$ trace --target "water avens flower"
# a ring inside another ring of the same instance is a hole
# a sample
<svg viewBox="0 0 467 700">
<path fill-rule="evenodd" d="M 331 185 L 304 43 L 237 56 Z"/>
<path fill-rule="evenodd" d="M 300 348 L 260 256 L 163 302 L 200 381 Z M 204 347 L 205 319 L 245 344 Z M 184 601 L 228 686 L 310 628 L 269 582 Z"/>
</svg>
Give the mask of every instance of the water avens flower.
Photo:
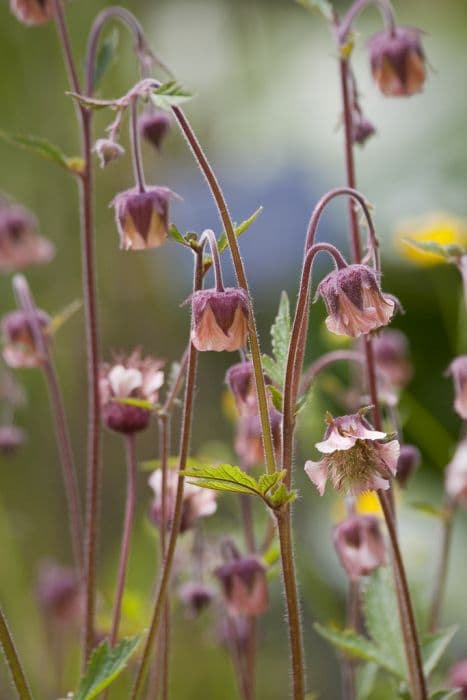
<svg viewBox="0 0 467 700">
<path fill-rule="evenodd" d="M 368 515 L 355 515 L 335 526 L 333 534 L 333 542 L 340 561 L 350 579 L 357 580 L 362 576 L 366 576 L 385 563 L 385 544 L 381 533 L 378 518 Z"/>
<path fill-rule="evenodd" d="M 171 124 L 170 116 L 166 112 L 160 111 L 151 111 L 142 114 L 138 120 L 138 126 L 142 137 L 149 143 L 159 150 L 163 141 L 170 130 Z"/>
<path fill-rule="evenodd" d="M 26 433 L 20 428 L 14 425 L 4 425 L 0 427 L 0 453 L 6 455 L 10 455 L 16 452 L 26 441 Z"/>
<path fill-rule="evenodd" d="M 53 0 L 10 0 L 10 9 L 11 11 L 19 21 L 29 26 L 34 26 L 44 24 L 53 18 L 54 14 L 54 9 Z"/>
<path fill-rule="evenodd" d="M 193 344 L 198 351 L 234 351 L 244 348 L 247 342 L 249 311 L 247 293 L 242 288 L 227 288 L 221 291 L 214 289 L 196 291 L 190 298 L 192 306 L 193 320 L 191 338 Z"/>
<path fill-rule="evenodd" d="M 458 445 L 451 461 L 447 466 L 445 476 L 445 486 L 446 492 L 452 501 L 467 510 L 467 439 L 463 439 Z"/>
<path fill-rule="evenodd" d="M 264 449 L 263 445 L 261 420 L 258 414 L 253 415 L 241 415 L 238 421 L 235 442 L 235 450 L 244 468 L 248 468 L 264 464 Z M 270 409 L 269 414 L 274 450 L 278 459 L 281 446 L 281 437 L 282 415 L 275 409 Z"/>
<path fill-rule="evenodd" d="M 241 416 L 248 415 L 257 415 L 258 411 L 255 378 L 253 364 L 251 361 L 243 361 L 230 367 L 227 371 L 225 380 L 235 400 L 238 412 Z M 271 384 L 269 377 L 265 376 L 265 384 Z"/>
<path fill-rule="evenodd" d="M 78 621 L 80 617 L 82 604 L 82 597 L 80 583 L 78 578 L 73 570 L 50 561 L 41 562 L 36 590 L 39 603 L 47 618 L 62 624 L 67 625 Z"/>
<path fill-rule="evenodd" d="M 407 338 L 400 330 L 384 330 L 374 338 L 373 343 L 374 358 L 376 363 L 378 372 L 388 384 L 398 388 L 403 388 L 408 384 L 413 374 L 413 369 L 408 356 L 408 343 Z"/>
<path fill-rule="evenodd" d="M 184 486 L 180 527 L 181 533 L 193 528 L 199 519 L 213 515 L 217 509 L 217 493 L 212 490 L 203 488 L 193 484 L 185 482 Z M 148 483 L 155 495 L 150 509 L 150 517 L 153 523 L 160 527 L 162 520 L 162 469 L 157 469 L 150 475 Z M 175 506 L 178 477 L 177 472 L 170 469 L 167 473 L 166 494 L 166 516 L 168 524 L 172 522 Z"/>
<path fill-rule="evenodd" d="M 124 155 L 125 151 L 123 147 L 115 141 L 111 139 L 98 139 L 95 144 L 93 150 L 98 156 L 101 168 L 105 168 L 110 163 L 118 159 Z"/>
<path fill-rule="evenodd" d="M 420 450 L 416 446 L 409 444 L 402 444 L 400 447 L 400 453 L 397 465 L 396 479 L 400 486 L 404 487 L 411 476 L 418 468 L 420 466 L 421 458 Z"/>
<path fill-rule="evenodd" d="M 397 440 L 384 432 L 375 430 L 361 413 L 336 418 L 328 417 L 328 426 L 323 441 L 316 444 L 316 448 L 325 456 L 318 462 L 307 461 L 304 470 L 323 496 L 327 480 L 331 480 L 335 489 L 348 494 L 357 495 L 363 492 L 374 490 L 385 490 L 389 488 L 389 481 L 396 473 L 399 454 L 399 444 Z"/>
<path fill-rule="evenodd" d="M 467 658 L 456 663 L 450 668 L 448 676 L 449 680 L 449 687 L 454 689 L 458 689 L 461 693 L 461 698 L 467 698 Z"/>
<path fill-rule="evenodd" d="M 15 204 L 6 204 L 0 203 L 0 272 L 7 273 L 24 269 L 30 265 L 48 263 L 54 258 L 55 248 L 51 242 L 39 234 L 37 220 L 27 209 Z"/>
<path fill-rule="evenodd" d="M 467 420 L 467 355 L 463 355 L 454 359 L 448 367 L 447 374 L 451 376 L 453 380 L 455 393 L 454 408 L 456 412 L 462 419 Z"/>
<path fill-rule="evenodd" d="M 3 357 L 7 365 L 12 368 L 27 368 L 38 367 L 42 365 L 45 359 L 36 345 L 36 339 L 34 333 L 34 327 L 31 321 L 31 314 L 22 310 L 16 310 L 4 316 L 1 322 L 1 327 L 3 339 Z M 46 332 L 52 319 L 43 311 L 36 309 L 35 314 L 36 320 L 43 332 Z"/>
<path fill-rule="evenodd" d="M 186 608 L 190 616 L 196 617 L 208 607 L 216 596 L 215 592 L 213 588 L 201 582 L 195 581 L 190 581 L 183 584 L 178 591 L 179 598 Z"/>
<path fill-rule="evenodd" d="M 372 268 L 359 264 L 354 264 L 332 271 L 322 280 L 317 289 L 316 297 L 321 296 L 329 313 L 325 323 L 330 332 L 355 338 L 388 324 L 393 316 L 396 308 L 396 300 L 389 295 L 382 293 L 376 272 Z"/>
<path fill-rule="evenodd" d="M 119 402 L 118 399 L 133 399 L 146 401 L 153 404 L 157 401 L 159 391 L 164 381 L 164 375 L 161 369 L 164 364 L 161 360 L 149 357 L 143 359 L 139 351 L 136 351 L 126 359 L 122 358 L 117 359 L 114 364 L 103 364 L 101 368 L 99 388 L 104 423 L 108 428 L 117 432 L 128 434 L 144 430 L 149 424 L 151 412 L 148 408 Z"/>
<path fill-rule="evenodd" d="M 172 193 L 167 187 L 148 187 L 145 191 L 140 191 L 136 188 L 120 193 L 114 198 L 112 205 L 115 209 L 117 227 L 120 235 L 120 247 L 125 250 L 142 250 L 160 247 L 166 242 L 169 225 L 169 206 Z"/>
<path fill-rule="evenodd" d="M 256 616 L 265 613 L 268 607 L 268 593 L 266 573 L 266 569 L 259 559 L 252 555 L 243 557 L 234 558 L 216 569 L 214 573 L 221 583 L 227 610 L 233 616 L 237 615 Z"/>
<path fill-rule="evenodd" d="M 392 32 L 384 31 L 373 36 L 369 42 L 369 49 L 372 73 L 374 79 L 382 93 L 387 96 L 410 96 L 421 91 L 426 78 L 425 57 L 420 38 L 422 33 L 417 29 L 408 27 L 396 27 Z"/>
</svg>

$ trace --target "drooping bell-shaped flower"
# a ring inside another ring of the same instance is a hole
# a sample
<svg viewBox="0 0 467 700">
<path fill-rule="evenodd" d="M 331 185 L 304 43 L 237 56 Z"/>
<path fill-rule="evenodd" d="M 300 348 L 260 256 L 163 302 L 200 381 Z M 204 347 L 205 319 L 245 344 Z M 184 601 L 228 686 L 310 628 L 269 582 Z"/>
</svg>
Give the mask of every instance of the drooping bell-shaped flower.
<svg viewBox="0 0 467 700">
<path fill-rule="evenodd" d="M 44 312 L 38 309 L 34 312 L 35 316 L 35 321 L 29 313 L 19 309 L 4 316 L 1 322 L 1 326 L 4 346 L 3 351 L 3 357 L 7 365 L 12 368 L 27 368 L 38 367 L 42 365 L 45 359 L 37 345 L 37 341 L 34 330 L 34 324 L 36 323 L 44 335 L 45 342 L 47 342 L 45 332 L 49 326 L 51 321 L 50 317 Z"/>
<path fill-rule="evenodd" d="M 385 329 L 376 336 L 373 341 L 373 350 L 378 372 L 388 384 L 398 388 L 402 388 L 406 386 L 412 377 L 413 371 L 412 365 L 408 356 L 408 340 L 404 333 L 398 330 Z"/>
<path fill-rule="evenodd" d="M 169 209 L 170 199 L 173 193 L 169 189 L 164 187 L 155 186 L 147 188 L 143 193 L 136 188 L 128 190 L 117 195 L 111 204 L 115 209 L 117 227 L 120 235 L 120 247 L 124 250 L 143 250 L 162 246 L 167 240 L 169 225 Z"/>
<path fill-rule="evenodd" d="M 335 489 L 353 495 L 372 490 L 385 490 L 389 488 L 389 481 L 396 473 L 400 448 L 397 440 L 383 432 L 375 430 L 361 413 L 334 418 L 329 417 L 324 440 L 316 444 L 316 448 L 325 456 L 318 462 L 307 461 L 304 470 L 323 496 L 327 480 L 331 480 Z"/>
<path fill-rule="evenodd" d="M 342 565 L 350 579 L 356 580 L 362 576 L 366 576 L 385 563 L 385 544 L 381 533 L 378 519 L 370 515 L 354 515 L 337 525 L 334 530 L 333 537 L 334 545 Z"/>
<path fill-rule="evenodd" d="M 110 163 L 117 160 L 124 155 L 125 151 L 121 145 L 112 139 L 104 138 L 102 139 L 98 139 L 95 144 L 93 150 L 97 154 L 101 168 L 105 168 Z"/>
<path fill-rule="evenodd" d="M 54 258 L 55 248 L 51 242 L 39 234 L 37 221 L 29 211 L 19 205 L 8 203 L 0 203 L 0 272 L 7 273 L 21 270 L 31 265 L 48 263 Z"/>
<path fill-rule="evenodd" d="M 406 27 L 397 27 L 392 31 L 384 31 L 373 36 L 369 42 L 369 49 L 372 73 L 375 81 L 383 94 L 387 96 L 409 96 L 418 93 L 422 90 L 426 76 L 425 57 L 420 37 L 422 33 L 418 29 Z"/>
<path fill-rule="evenodd" d="M 54 5 L 53 0 L 10 0 L 10 7 L 11 11 L 20 22 L 29 26 L 34 26 L 44 24 L 53 18 L 54 14 Z"/>
<path fill-rule="evenodd" d="M 190 297 L 192 306 L 192 315 L 193 319 L 191 336 L 192 342 L 198 351 L 234 351 L 244 348 L 247 344 L 249 311 L 247 293 L 242 288 L 227 288 L 222 291 L 211 289 L 197 291 Z"/>
<path fill-rule="evenodd" d="M 409 444 L 402 444 L 400 447 L 400 453 L 397 465 L 396 479 L 400 486 L 404 487 L 412 475 L 419 467 L 421 460 L 420 450 L 416 446 Z"/>
<path fill-rule="evenodd" d="M 171 125 L 171 118 L 165 111 L 150 111 L 142 114 L 138 120 L 138 124 L 141 135 L 145 140 L 159 150 L 163 141 L 169 132 Z"/>
<path fill-rule="evenodd" d="M 82 591 L 78 577 L 72 569 L 60 565 L 52 561 L 44 561 L 40 566 L 36 591 L 39 603 L 46 617 L 60 624 L 67 625 L 78 622 L 81 613 L 82 603 Z"/>
<path fill-rule="evenodd" d="M 265 613 L 268 607 L 268 593 L 266 571 L 264 566 L 257 557 L 253 555 L 235 558 L 218 567 L 214 573 L 221 583 L 227 610 L 233 616 L 237 615 L 256 616 Z"/>
<path fill-rule="evenodd" d="M 258 414 L 250 415 L 247 414 L 240 416 L 237 425 L 237 429 L 235 441 L 235 449 L 243 467 L 248 468 L 260 465 L 264 463 L 264 451 L 262 437 L 261 421 Z M 269 416 L 274 449 L 277 457 L 279 456 L 281 445 L 281 435 L 282 415 L 276 410 L 272 408 L 269 412 Z"/>
</svg>

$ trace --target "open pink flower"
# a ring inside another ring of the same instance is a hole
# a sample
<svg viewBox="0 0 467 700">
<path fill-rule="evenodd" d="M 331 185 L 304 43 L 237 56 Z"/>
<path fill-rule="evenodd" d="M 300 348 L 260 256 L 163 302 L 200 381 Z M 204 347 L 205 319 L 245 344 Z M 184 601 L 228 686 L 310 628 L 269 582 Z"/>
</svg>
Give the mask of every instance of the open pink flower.
<svg viewBox="0 0 467 700">
<path fill-rule="evenodd" d="M 198 351 L 235 351 L 245 347 L 247 343 L 249 310 L 247 296 L 244 290 L 240 288 L 228 288 L 220 292 L 215 289 L 201 290 L 194 293 L 191 297 L 193 319 L 191 340 Z"/>
<path fill-rule="evenodd" d="M 356 337 L 370 332 L 388 324 L 393 316 L 396 308 L 396 301 L 390 296 L 381 292 L 377 276 L 374 270 L 364 265 L 354 264 L 333 271 L 326 276 L 317 287 L 317 296 L 321 296 L 324 302 L 329 315 L 326 319 L 326 325 L 329 331 L 338 335 Z"/>
<path fill-rule="evenodd" d="M 369 42 L 369 48 L 372 72 L 374 79 L 382 93 L 387 96 L 410 96 L 421 91 L 426 78 L 425 59 L 424 53 L 420 38 L 421 34 L 420 30 L 408 27 L 396 27 L 394 32 L 384 31 L 375 35 Z"/>
<path fill-rule="evenodd" d="M 377 518 L 369 515 L 353 515 L 335 527 L 333 535 L 333 542 L 341 563 L 350 579 L 355 580 L 370 573 L 385 563 L 385 546 Z"/>
<path fill-rule="evenodd" d="M 467 355 L 463 355 L 454 359 L 449 366 L 447 372 L 453 379 L 455 393 L 454 408 L 458 415 L 465 420 L 467 419 Z"/>
<path fill-rule="evenodd" d="M 373 490 L 385 490 L 389 488 L 389 479 L 396 474 L 400 448 L 397 440 L 380 431 L 374 429 L 361 413 L 329 419 L 324 441 L 316 443 L 316 448 L 325 456 L 318 462 L 306 461 L 305 470 L 310 479 L 316 486 L 320 494 L 323 495 L 328 477 L 331 480 L 335 489 L 354 495 Z"/>
</svg>

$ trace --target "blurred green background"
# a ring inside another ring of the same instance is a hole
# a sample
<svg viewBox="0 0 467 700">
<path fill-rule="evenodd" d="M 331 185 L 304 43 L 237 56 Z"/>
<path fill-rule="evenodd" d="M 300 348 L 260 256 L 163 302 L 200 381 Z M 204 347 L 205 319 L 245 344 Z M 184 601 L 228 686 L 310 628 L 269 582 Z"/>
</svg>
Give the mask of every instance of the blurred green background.
<svg viewBox="0 0 467 700">
<path fill-rule="evenodd" d="M 244 220 L 261 204 L 266 210 L 241 241 L 254 295 L 263 348 L 269 350 L 269 330 L 283 287 L 295 298 L 303 239 L 312 206 L 328 188 L 344 184 L 338 72 L 334 44 L 324 23 L 290 0 L 135 0 L 122 3 L 141 19 L 151 43 L 175 71 L 181 82 L 197 95 L 186 110 L 223 182 L 236 221 Z M 436 555 L 438 522 L 409 508 L 409 501 L 442 498 L 442 470 L 449 459 L 460 429 L 452 410 L 452 386 L 442 373 L 460 349 L 461 285 L 454 267 L 418 267 L 407 262 L 394 242 L 394 231 L 401 220 L 436 210 L 467 217 L 465 193 L 467 184 L 465 84 L 467 7 L 465 0 L 395 2 L 400 23 L 421 27 L 430 67 L 425 93 L 407 100 L 382 99 L 370 79 L 365 38 L 380 27 L 376 11 L 368 10 L 362 17 L 354 60 L 365 113 L 377 127 L 377 136 L 357 153 L 359 187 L 374 205 L 378 233 L 382 241 L 385 290 L 398 295 L 406 312 L 394 322 L 409 335 L 416 374 L 402 402 L 406 437 L 423 451 L 423 466 L 403 498 L 401 523 L 402 542 L 414 587 L 428 600 Z M 48 556 L 69 564 L 70 556 L 61 480 L 44 383 L 38 371 L 21 373 L 29 401 L 17 418 L 28 432 L 28 444 L 13 458 L 0 458 L 0 596 L 39 698 L 54 698 L 74 688 L 72 676 L 58 686 L 33 590 L 39 561 Z M 121 253 L 109 203 L 116 193 L 133 185 L 128 156 L 96 176 L 96 234 L 102 355 L 139 346 L 171 362 L 182 354 L 189 327 L 188 309 L 179 306 L 191 291 L 190 256 L 173 244 L 142 254 Z M 346 583 L 330 542 L 338 504 L 332 493 L 321 499 L 302 473 L 304 458 L 315 458 L 313 443 L 321 434 L 324 409 L 337 410 L 330 377 L 317 385 L 315 404 L 301 424 L 296 480 L 301 496 L 296 507 L 295 522 L 310 687 L 326 699 L 339 697 L 339 676 L 335 652 L 312 631 L 314 620 L 343 622 Z M 0 85 L 2 130 L 43 135 L 72 155 L 78 152 L 79 139 L 54 26 L 28 30 L 15 21 L 4 0 L 0 8 Z M 49 163 L 0 143 L 0 189 L 36 212 L 43 232 L 58 247 L 54 263 L 27 272 L 39 305 L 53 314 L 80 296 L 79 223 L 75 182 Z M 227 657 L 216 641 L 214 616 L 208 614 L 193 624 L 175 609 L 172 685 L 174 699 L 237 698 L 237 692 Z M 169 186 L 183 197 L 173 205 L 172 219 L 181 230 L 219 229 L 216 212 L 190 155 L 174 127 L 161 156 L 145 147 L 144 155 L 148 182 Z M 108 613 L 117 558 L 125 487 L 124 454 L 119 436 L 104 434 L 104 475 L 100 565 L 102 618 Z M 86 437 L 85 372 L 82 315 L 69 321 L 56 338 L 55 350 L 83 488 Z M 232 357 L 208 354 L 201 356 L 192 453 L 205 450 L 213 440 L 231 452 L 232 425 L 220 410 L 224 374 Z M 261 623 L 257 697 L 280 700 L 287 696 L 288 656 L 280 579 L 271 582 L 271 608 Z M 144 623 L 158 562 L 156 538 L 146 518 L 151 495 L 141 474 L 139 511 L 129 579 L 128 631 Z M 467 656 L 467 609 L 464 604 L 466 516 L 458 517 L 444 618 L 464 624 L 452 648 L 453 658 Z M 120 96 L 135 82 L 136 66 L 128 35 L 121 29 L 118 60 L 107 75 L 99 96 Z M 108 4 L 102 0 L 73 0 L 67 7 L 74 48 L 81 61 L 93 15 Z M 236 499 L 222 496 L 218 515 L 204 526 L 208 537 L 235 530 L 239 525 Z M 320 235 L 347 247 L 345 206 L 336 204 L 325 218 Z M 312 312 L 309 357 L 317 357 L 331 342 L 323 331 L 323 310 L 317 306 Z M 157 447 L 155 426 L 137 441 L 141 459 L 154 458 Z M 14 305 L 9 277 L 0 279 L 2 313 Z M 97 114 L 95 135 L 102 137 L 109 115 Z M 0 698 L 11 698 L 0 667 Z M 341 391 L 347 377 L 341 368 L 336 376 Z M 373 697 L 386 698 L 383 686 Z M 119 697 L 126 697 L 125 680 Z"/>
</svg>

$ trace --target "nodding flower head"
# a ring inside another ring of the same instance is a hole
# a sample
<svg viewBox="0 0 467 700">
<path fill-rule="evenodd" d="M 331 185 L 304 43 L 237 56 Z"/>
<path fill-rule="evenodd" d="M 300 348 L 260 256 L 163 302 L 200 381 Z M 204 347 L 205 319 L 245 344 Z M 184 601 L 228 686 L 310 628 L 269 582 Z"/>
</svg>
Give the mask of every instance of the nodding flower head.
<svg viewBox="0 0 467 700">
<path fill-rule="evenodd" d="M 163 361 L 149 357 L 142 359 L 139 349 L 127 358 L 117 358 L 114 364 L 103 364 L 100 373 L 99 389 L 104 422 L 108 428 L 117 432 L 129 434 L 143 430 L 148 426 L 152 412 L 148 408 L 119 402 L 119 399 L 137 399 L 146 401 L 153 404 L 157 401 L 159 391 L 164 381 L 164 375 L 162 371 Z"/>
<path fill-rule="evenodd" d="M 193 528 L 199 519 L 213 515 L 217 510 L 217 492 L 197 486 L 197 485 L 185 482 L 184 486 L 180 527 L 180 532 L 183 533 Z M 154 497 L 150 511 L 150 518 L 155 525 L 160 526 L 163 518 L 162 507 L 162 469 L 157 469 L 151 475 L 148 482 L 154 493 Z M 169 527 L 173 519 L 178 481 L 178 475 L 176 471 L 170 469 L 167 473 L 166 492 L 166 516 Z"/>
<path fill-rule="evenodd" d="M 258 414 L 250 415 L 246 414 L 239 417 L 237 425 L 237 432 L 235 442 L 235 449 L 243 467 L 248 468 L 264 464 L 264 450 L 262 436 L 261 420 Z M 279 457 L 281 446 L 281 434 L 282 416 L 277 410 L 272 408 L 269 413 L 274 450 L 277 458 Z"/>
<path fill-rule="evenodd" d="M 11 11 L 19 21 L 29 26 L 34 26 L 44 24 L 53 18 L 54 14 L 54 9 L 53 0 L 10 0 L 10 7 Z"/>
<path fill-rule="evenodd" d="M 16 452 L 26 441 L 26 433 L 20 428 L 13 425 L 0 426 L 0 453 L 6 455 L 10 455 Z"/>
<path fill-rule="evenodd" d="M 116 196 L 112 203 L 115 209 L 117 227 L 120 235 L 121 248 L 125 250 L 142 250 L 160 247 L 166 242 L 169 225 L 169 206 L 172 193 L 168 188 L 155 186 L 148 188 L 142 193 L 136 188 L 121 193 Z"/>
<path fill-rule="evenodd" d="M 268 607 L 268 594 L 266 569 L 259 559 L 252 555 L 240 556 L 237 551 L 233 558 L 217 568 L 214 572 L 221 584 L 227 609 L 230 614 L 234 616 L 238 615 L 257 616 L 265 613 Z"/>
<path fill-rule="evenodd" d="M 396 479 L 400 486 L 404 487 L 412 475 L 418 468 L 421 462 L 421 455 L 419 450 L 416 446 L 409 444 L 402 444 L 400 447 L 400 453 L 397 465 Z"/>
<path fill-rule="evenodd" d="M 180 599 L 185 606 L 190 616 L 195 617 L 205 610 L 211 603 L 215 597 L 215 592 L 213 588 L 201 582 L 193 581 L 189 581 L 182 585 L 179 590 L 178 593 Z"/>
<path fill-rule="evenodd" d="M 463 355 L 458 357 L 452 361 L 448 368 L 447 372 L 453 379 L 455 393 L 454 408 L 456 412 L 462 419 L 467 420 L 467 355 Z"/>
<path fill-rule="evenodd" d="M 235 351 L 245 347 L 247 343 L 249 311 L 247 293 L 242 288 L 227 288 L 222 291 L 212 289 L 196 291 L 190 298 L 192 305 L 192 328 L 191 339 L 193 344 L 198 351 Z"/>
<path fill-rule="evenodd" d="M 4 345 L 3 352 L 3 357 L 7 365 L 12 368 L 29 368 L 41 366 L 45 360 L 39 348 L 37 347 L 34 326 L 36 322 L 43 333 L 45 342 L 47 342 L 47 336 L 46 332 L 52 319 L 44 312 L 38 309 L 35 312 L 35 320 L 31 320 L 31 314 L 22 310 L 17 310 L 10 313 L 3 317 L 1 324 Z"/>
<path fill-rule="evenodd" d="M 420 38 L 422 33 L 415 28 L 403 27 L 396 27 L 393 32 L 384 31 L 375 35 L 370 39 L 369 48 L 372 74 L 381 92 L 387 96 L 409 96 L 418 93 L 422 90 L 426 78 L 425 57 Z"/>
<path fill-rule="evenodd" d="M 53 244 L 39 234 L 37 221 L 29 211 L 18 205 L 1 203 L 0 208 L 0 272 L 7 273 L 24 269 L 30 265 L 48 263 L 53 259 L 55 252 Z"/>
<path fill-rule="evenodd" d="M 450 668 L 448 676 L 449 680 L 449 687 L 455 689 L 459 690 L 462 698 L 467 698 L 467 658 L 456 663 Z"/>
<path fill-rule="evenodd" d="M 246 415 L 256 415 L 258 412 L 257 399 L 253 363 L 250 361 L 243 361 L 230 367 L 226 374 L 226 382 L 235 400 L 238 412 L 241 416 Z M 271 380 L 266 376 L 264 376 L 266 384 L 270 384 Z"/>
<path fill-rule="evenodd" d="M 138 120 L 139 129 L 142 136 L 145 140 L 159 150 L 163 141 L 170 130 L 171 124 L 170 116 L 166 112 L 160 111 L 150 111 L 142 114 Z"/>
<path fill-rule="evenodd" d="M 328 330 L 335 334 L 356 337 L 370 332 L 388 324 L 393 316 L 396 308 L 396 302 L 394 298 L 381 292 L 377 275 L 372 268 L 359 264 L 353 264 L 329 273 L 318 286 L 316 296 L 321 296 L 328 312 L 326 323 Z"/>
<path fill-rule="evenodd" d="M 101 168 L 105 168 L 110 163 L 118 159 L 124 155 L 125 151 L 123 147 L 115 141 L 111 139 L 98 139 L 95 144 L 93 150 L 98 156 Z"/>
<path fill-rule="evenodd" d="M 393 387 L 402 388 L 406 386 L 412 378 L 413 370 L 411 363 L 408 356 L 408 343 L 406 335 L 398 330 L 384 330 L 374 338 L 373 345 L 374 358 L 377 366 L 378 372 L 387 383 Z"/>
<path fill-rule="evenodd" d="M 354 114 L 352 121 L 352 139 L 353 143 L 360 145 L 364 145 L 368 139 L 372 137 L 376 132 L 374 125 L 367 119 L 360 114 Z"/>
<path fill-rule="evenodd" d="M 381 533 L 378 519 L 370 515 L 353 515 L 335 527 L 333 535 L 333 542 L 340 561 L 350 579 L 356 580 L 362 576 L 366 576 L 385 563 L 385 544 Z"/>
<path fill-rule="evenodd" d="M 397 440 L 383 432 L 374 430 L 370 423 L 359 413 L 336 418 L 328 417 L 328 426 L 323 441 L 315 445 L 324 456 L 319 462 L 307 461 L 305 465 L 305 471 L 322 496 L 323 495 L 328 477 L 332 481 L 334 488 L 339 491 L 354 495 L 373 490 L 385 490 L 389 488 L 389 479 L 396 474 L 400 448 Z"/>
<path fill-rule="evenodd" d="M 50 561 L 41 562 L 38 576 L 37 593 L 38 600 L 47 618 L 66 625 L 78 621 L 81 613 L 82 601 L 80 582 L 73 570 Z"/>
<path fill-rule="evenodd" d="M 467 510 L 467 438 L 465 438 L 459 444 L 450 463 L 446 466 L 445 483 L 446 492 L 452 501 L 463 508 Z"/>
</svg>

